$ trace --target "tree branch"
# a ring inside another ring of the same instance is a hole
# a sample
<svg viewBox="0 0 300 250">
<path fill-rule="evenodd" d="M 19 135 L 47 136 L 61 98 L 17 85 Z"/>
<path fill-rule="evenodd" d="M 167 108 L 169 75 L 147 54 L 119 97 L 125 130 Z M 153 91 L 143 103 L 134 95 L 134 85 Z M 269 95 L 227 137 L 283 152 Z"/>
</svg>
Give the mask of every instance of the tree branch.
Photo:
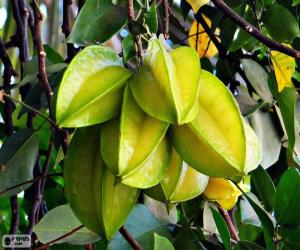
<svg viewBox="0 0 300 250">
<path fill-rule="evenodd" d="M 61 27 L 66 39 L 67 39 L 71 32 L 70 21 L 70 8 L 72 4 L 73 1 L 71 0 L 63 0 L 63 22 Z M 67 55 L 66 62 L 70 62 L 74 56 L 75 56 L 76 52 L 74 45 L 70 43 L 67 43 Z"/>
<path fill-rule="evenodd" d="M 123 225 L 119 230 L 119 231 L 126 240 L 134 250 L 141 250 L 143 249 L 140 245 L 129 233 L 125 228 Z"/>
<path fill-rule="evenodd" d="M 229 18 L 235 23 L 251 35 L 271 49 L 274 50 L 278 51 L 295 58 L 300 60 L 300 51 L 290 48 L 275 41 L 267 37 L 255 27 L 244 19 L 235 13 L 231 8 L 226 5 L 223 0 L 211 0 L 218 9 L 223 12 L 223 14 L 227 16 Z"/>
<path fill-rule="evenodd" d="M 218 209 L 220 213 L 223 217 L 227 225 L 231 235 L 231 238 L 236 241 L 239 241 L 240 240 L 236 229 L 233 222 L 232 222 L 231 218 L 229 214 L 226 210 L 219 206 L 218 205 Z"/>
<path fill-rule="evenodd" d="M 8 92 L 10 92 L 10 88 L 11 78 L 15 73 L 11 62 L 5 50 L 5 46 L 0 38 L 0 57 L 4 65 L 3 86 Z M 13 128 L 12 111 L 12 103 L 9 99 L 5 98 L 4 97 L 5 103 L 4 110 L 5 132 L 8 137 L 12 135 L 14 132 Z M 10 231 L 11 234 L 16 234 L 18 230 L 19 220 L 19 208 L 18 203 L 17 196 L 11 196 L 10 199 L 11 211 L 12 215 Z"/>
<path fill-rule="evenodd" d="M 78 231 L 84 227 L 84 225 L 81 225 L 76 228 L 75 228 L 69 232 L 55 239 L 50 241 L 43 245 L 36 248 L 33 249 L 35 250 L 39 250 L 46 249 L 50 246 L 56 242 L 65 238 L 73 234 Z"/>
<path fill-rule="evenodd" d="M 168 0 L 163 0 L 162 5 L 163 3 L 163 13 L 164 27 L 163 25 L 164 38 L 167 39 L 169 38 L 169 4 Z"/>
<path fill-rule="evenodd" d="M 133 0 L 127 0 L 127 4 L 128 20 L 128 26 L 129 30 L 134 36 L 134 38 L 136 49 L 139 62 L 139 64 L 142 64 L 144 55 L 144 53 L 143 49 L 140 35 L 138 35 L 134 34 L 133 29 L 133 24 L 135 20 L 134 9 Z"/>
</svg>

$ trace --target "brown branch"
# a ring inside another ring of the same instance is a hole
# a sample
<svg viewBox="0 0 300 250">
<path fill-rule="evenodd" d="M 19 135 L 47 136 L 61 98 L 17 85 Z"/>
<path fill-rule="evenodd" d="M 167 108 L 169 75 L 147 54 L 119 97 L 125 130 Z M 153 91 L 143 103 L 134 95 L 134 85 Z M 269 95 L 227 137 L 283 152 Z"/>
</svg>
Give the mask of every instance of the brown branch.
<svg viewBox="0 0 300 250">
<path fill-rule="evenodd" d="M 63 0 L 63 22 L 61 27 L 66 39 L 67 39 L 71 32 L 70 19 L 70 8 L 73 2 L 72 0 Z M 74 56 L 75 56 L 76 52 L 74 45 L 70 43 L 67 43 L 67 55 L 66 62 L 70 62 Z"/>
<path fill-rule="evenodd" d="M 11 187 L 7 188 L 4 190 L 0 192 L 0 196 L 3 195 L 9 191 L 10 191 L 16 188 L 21 187 L 24 185 L 36 182 L 42 179 L 56 176 L 62 176 L 62 173 L 56 173 L 47 175 L 41 176 L 39 176 L 35 178 L 18 184 Z"/>
<path fill-rule="evenodd" d="M 5 50 L 5 46 L 0 38 L 0 57 L 2 61 L 4 66 L 3 82 L 3 86 L 9 93 L 10 89 L 11 78 L 15 73 L 12 64 Z M 12 135 L 14 132 L 13 128 L 12 111 L 12 102 L 4 96 L 4 102 L 5 100 L 4 107 L 4 114 L 5 128 L 5 132 L 8 137 Z M 18 230 L 19 222 L 19 208 L 18 203 L 17 196 L 10 197 L 11 212 L 12 214 L 10 232 L 12 234 L 16 234 Z"/>
<path fill-rule="evenodd" d="M 229 18 L 235 23 L 251 35 L 271 49 L 274 50 L 278 51 L 295 58 L 300 60 L 300 51 L 290 48 L 275 41 L 263 35 L 263 33 L 258 30 L 258 29 L 241 17 L 234 12 L 231 8 L 226 5 L 223 0 L 211 0 L 218 9 L 223 12 L 223 14 L 227 16 Z"/>
<path fill-rule="evenodd" d="M 128 26 L 129 30 L 134 36 L 134 38 L 136 49 L 139 62 L 139 64 L 142 64 L 144 56 L 144 52 L 143 49 L 140 35 L 134 34 L 133 29 L 133 24 L 135 20 L 134 9 L 133 0 L 127 0 L 127 4 L 128 20 Z"/>
<path fill-rule="evenodd" d="M 51 113 L 51 98 L 52 92 L 48 79 L 46 71 L 46 53 L 45 53 L 42 41 L 41 34 L 41 25 L 43 18 L 42 14 L 36 1 L 32 0 L 31 5 L 33 10 L 34 20 L 34 32 L 33 37 L 34 45 L 37 51 L 38 59 L 39 72 L 38 76 L 45 92 L 49 111 L 50 115 L 51 120 L 53 117 Z"/>
<path fill-rule="evenodd" d="M 84 225 L 81 225 L 76 228 L 75 228 L 69 232 L 53 240 L 52 240 L 41 246 L 34 248 L 34 250 L 39 250 L 46 249 L 50 246 L 57 242 L 58 241 L 63 239 L 73 234 L 78 231 L 84 227 Z"/>
<path fill-rule="evenodd" d="M 163 3 L 163 19 L 164 23 L 163 28 L 164 38 L 167 39 L 169 38 L 169 4 L 168 0 L 163 0 L 162 5 Z"/>
<path fill-rule="evenodd" d="M 141 250 L 143 249 L 140 245 L 130 234 L 125 228 L 123 225 L 119 230 L 119 231 L 126 240 L 134 250 Z"/>
<path fill-rule="evenodd" d="M 236 229 L 232 220 L 228 212 L 226 212 L 228 211 L 222 208 L 223 207 L 218 206 L 218 210 L 223 217 L 227 225 L 232 239 L 236 240 L 234 241 L 238 241 L 240 240 Z"/>
</svg>

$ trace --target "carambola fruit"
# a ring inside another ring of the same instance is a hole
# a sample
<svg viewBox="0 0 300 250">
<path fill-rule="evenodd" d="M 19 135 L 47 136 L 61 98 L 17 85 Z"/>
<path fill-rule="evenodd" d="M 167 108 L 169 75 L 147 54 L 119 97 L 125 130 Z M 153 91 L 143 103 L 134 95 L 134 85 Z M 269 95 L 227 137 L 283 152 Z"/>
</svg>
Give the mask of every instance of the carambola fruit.
<svg viewBox="0 0 300 250">
<path fill-rule="evenodd" d="M 138 189 L 130 187 L 116 181 L 115 177 L 111 172 L 104 164 L 99 152 L 99 136 L 100 132 L 99 127 L 90 127 L 77 129 L 73 137 L 69 147 L 65 162 L 64 170 L 65 190 L 67 198 L 74 213 L 79 220 L 88 228 L 98 234 L 110 239 L 121 226 L 135 204 L 139 193 Z"/>
</svg>

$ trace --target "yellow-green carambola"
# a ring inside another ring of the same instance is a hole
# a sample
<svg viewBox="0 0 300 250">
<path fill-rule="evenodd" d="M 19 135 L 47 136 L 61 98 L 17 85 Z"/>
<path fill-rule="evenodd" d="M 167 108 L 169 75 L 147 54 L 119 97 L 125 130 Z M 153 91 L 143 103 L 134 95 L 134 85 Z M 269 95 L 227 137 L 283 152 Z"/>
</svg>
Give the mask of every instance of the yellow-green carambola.
<svg viewBox="0 0 300 250">
<path fill-rule="evenodd" d="M 116 181 L 115 177 L 107 167 L 105 167 L 104 163 L 100 156 L 99 143 L 99 136 L 100 132 L 99 127 L 93 126 L 94 127 L 81 128 L 76 130 L 69 147 L 65 162 L 64 171 L 65 189 L 67 198 L 73 211 L 76 216 L 86 227 L 105 238 L 110 239 L 123 223 L 136 202 L 139 193 L 138 189 L 130 187 Z"/>
<path fill-rule="evenodd" d="M 121 116 L 105 123 L 101 129 L 101 153 L 105 162 L 114 174 L 120 178 L 121 182 L 130 186 L 141 188 L 147 188 L 158 184 L 165 174 L 170 160 L 170 143 L 166 140 L 165 135 L 168 127 L 167 123 L 160 121 L 149 116 L 139 108 L 132 96 L 130 89 L 127 86 L 124 93 Z"/>
<path fill-rule="evenodd" d="M 178 124 L 182 124 L 191 121 L 196 115 L 198 106 L 197 99 L 200 75 L 200 65 L 198 55 L 192 48 L 183 46 L 175 49 L 167 50 L 159 39 L 150 39 L 148 49 L 145 56 L 145 61 L 139 72 L 136 73 L 130 83 L 131 89 L 135 99 L 140 106 L 146 113 L 155 118 L 169 123 Z"/>
<path fill-rule="evenodd" d="M 123 66 L 122 61 L 111 49 L 97 45 L 86 47 L 83 51 L 76 55 L 69 65 L 64 75 L 58 91 L 56 110 L 56 118 L 60 127 L 79 127 L 93 125 L 110 119 L 119 113 L 120 107 L 122 101 L 123 87 L 132 74 L 132 73 Z"/>
<path fill-rule="evenodd" d="M 168 203 L 168 204 L 180 202 L 192 199 L 201 194 L 204 190 L 208 182 L 208 177 L 198 172 L 194 169 L 188 166 L 181 158 L 173 148 L 172 153 L 172 159 L 169 166 L 168 171 L 162 181 L 157 185 L 151 188 L 146 190 L 146 194 L 155 199 Z"/>
<path fill-rule="evenodd" d="M 238 106 L 232 94 L 223 84 L 219 79 L 209 72 L 202 70 L 200 84 L 199 99 L 198 97 L 199 107 L 199 111 L 195 119 L 190 123 L 179 126 L 172 126 L 171 133 L 173 143 L 177 151 L 186 162 L 191 166 L 202 173 L 212 177 L 222 177 L 243 176 L 258 166 L 261 159 L 261 148 L 256 135 L 248 124 L 244 122 L 239 110 Z"/>
</svg>

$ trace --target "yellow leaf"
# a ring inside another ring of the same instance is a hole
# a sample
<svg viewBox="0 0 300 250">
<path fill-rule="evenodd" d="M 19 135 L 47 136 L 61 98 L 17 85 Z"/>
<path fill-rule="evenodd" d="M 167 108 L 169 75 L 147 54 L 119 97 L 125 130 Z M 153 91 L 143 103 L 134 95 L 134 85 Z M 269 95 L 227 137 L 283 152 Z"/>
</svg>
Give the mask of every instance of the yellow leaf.
<svg viewBox="0 0 300 250">
<path fill-rule="evenodd" d="M 277 51 L 272 50 L 274 51 L 271 51 L 271 58 L 273 65 L 277 82 L 278 86 L 278 91 L 281 92 L 284 88 L 285 87 L 292 87 L 294 86 L 291 79 L 295 71 L 296 64 L 295 59 L 287 55 Z M 292 46 L 288 45 L 286 46 L 290 47 Z"/>
<path fill-rule="evenodd" d="M 191 6 L 193 10 L 194 13 L 197 13 L 200 8 L 201 7 L 209 2 L 209 0 L 187 0 L 187 1 Z"/>
<path fill-rule="evenodd" d="M 215 45 L 211 40 L 209 36 L 205 31 L 202 25 L 200 24 L 195 20 L 192 24 L 189 34 L 189 38 L 188 43 L 189 41 L 190 46 L 196 50 L 200 58 L 204 56 L 208 58 L 210 58 L 214 56 L 218 53 L 218 51 Z M 204 16 L 204 18 L 209 27 L 211 27 L 211 20 Z M 216 35 L 220 34 L 219 33 L 219 29 L 216 29 L 215 34 Z"/>
</svg>

